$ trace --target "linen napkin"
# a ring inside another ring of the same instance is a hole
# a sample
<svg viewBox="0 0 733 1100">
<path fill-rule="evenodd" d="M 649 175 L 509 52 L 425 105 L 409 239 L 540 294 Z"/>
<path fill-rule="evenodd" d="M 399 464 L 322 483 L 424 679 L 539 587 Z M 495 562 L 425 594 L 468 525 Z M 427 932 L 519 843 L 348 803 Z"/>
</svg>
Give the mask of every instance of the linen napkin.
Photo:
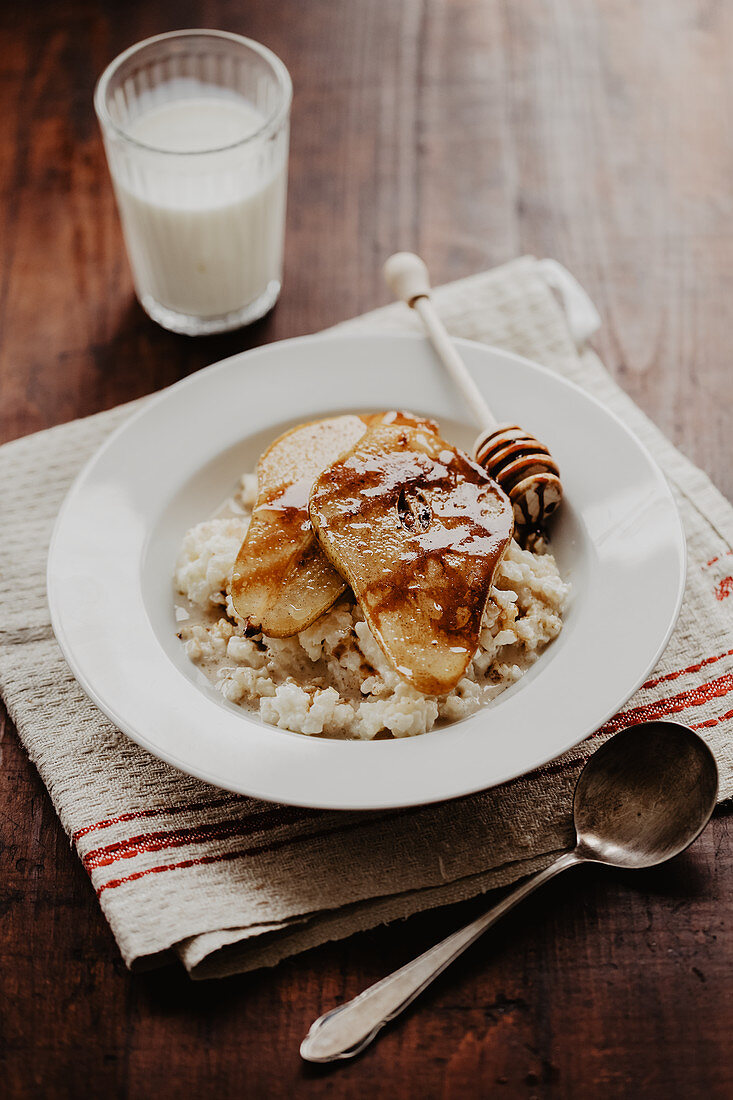
<svg viewBox="0 0 733 1100">
<path fill-rule="evenodd" d="M 88 874 L 127 965 L 178 957 L 193 978 L 214 977 L 267 965 L 308 947 L 508 883 L 547 863 L 570 839 L 570 807 L 575 776 L 586 757 L 611 733 L 635 720 L 677 715 L 700 731 L 716 754 L 721 773 L 721 799 L 733 794 L 733 511 L 703 473 L 682 457 L 612 380 L 595 355 L 572 338 L 584 335 L 579 300 L 566 292 L 564 310 L 548 283 L 558 284 L 546 262 L 525 258 L 436 290 L 435 303 L 453 334 L 501 346 L 539 361 L 590 391 L 621 417 L 647 445 L 669 478 L 684 521 L 689 553 L 687 590 L 678 626 L 655 672 L 618 715 L 581 745 L 540 770 L 485 793 L 426 808 L 369 814 L 313 811 L 263 803 L 217 790 L 158 761 L 118 732 L 85 696 L 66 666 L 51 630 L 45 595 L 45 558 L 55 515 L 74 476 L 102 442 L 141 402 L 15 441 L 0 448 L 0 693 Z M 338 327 L 351 332 L 411 328 L 416 322 L 404 305 L 396 304 Z"/>
</svg>

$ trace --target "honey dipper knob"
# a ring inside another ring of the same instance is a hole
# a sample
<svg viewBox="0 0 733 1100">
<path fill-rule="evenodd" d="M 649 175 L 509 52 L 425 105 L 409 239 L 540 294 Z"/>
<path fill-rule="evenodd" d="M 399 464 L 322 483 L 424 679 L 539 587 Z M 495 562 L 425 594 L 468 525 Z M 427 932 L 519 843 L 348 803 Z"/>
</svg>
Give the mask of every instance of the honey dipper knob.
<svg viewBox="0 0 733 1100">
<path fill-rule="evenodd" d="M 558 468 L 547 447 L 516 425 L 501 425 L 480 434 L 473 449 L 476 460 L 501 486 L 511 501 L 521 541 L 526 541 L 528 534 L 542 527 L 561 502 L 563 493 Z"/>
<path fill-rule="evenodd" d="M 466 367 L 431 301 L 429 273 L 424 261 L 413 253 L 401 252 L 390 256 L 383 267 L 385 280 L 395 295 L 418 313 L 437 354 L 462 395 L 482 431 L 474 447 L 475 460 L 496 480 L 509 497 L 513 507 L 519 540 L 526 543 L 529 536 L 543 527 L 545 522 L 558 506 L 562 498 L 562 487 L 558 468 L 547 447 L 515 425 L 500 425 L 497 421 Z"/>
<path fill-rule="evenodd" d="M 415 254 L 407 252 L 398 252 L 389 257 L 384 266 L 383 272 L 386 283 L 396 298 L 412 306 L 418 297 L 429 297 L 431 288 L 428 270 L 423 260 Z"/>
</svg>

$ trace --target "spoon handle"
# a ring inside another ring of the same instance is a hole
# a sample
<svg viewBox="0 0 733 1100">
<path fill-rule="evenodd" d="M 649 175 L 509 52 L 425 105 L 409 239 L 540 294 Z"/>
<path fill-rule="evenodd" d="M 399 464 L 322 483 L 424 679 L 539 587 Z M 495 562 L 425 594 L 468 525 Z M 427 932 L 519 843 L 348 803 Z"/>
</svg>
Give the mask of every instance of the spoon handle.
<svg viewBox="0 0 733 1100">
<path fill-rule="evenodd" d="M 370 987 L 353 999 L 327 1012 L 314 1022 L 300 1048 L 301 1057 L 312 1062 L 325 1062 L 353 1057 L 369 1045 L 383 1026 L 401 1013 L 427 986 L 494 923 L 537 888 L 562 871 L 584 860 L 574 850 L 563 854 L 547 867 L 525 880 L 486 913 L 407 964 Z"/>
</svg>

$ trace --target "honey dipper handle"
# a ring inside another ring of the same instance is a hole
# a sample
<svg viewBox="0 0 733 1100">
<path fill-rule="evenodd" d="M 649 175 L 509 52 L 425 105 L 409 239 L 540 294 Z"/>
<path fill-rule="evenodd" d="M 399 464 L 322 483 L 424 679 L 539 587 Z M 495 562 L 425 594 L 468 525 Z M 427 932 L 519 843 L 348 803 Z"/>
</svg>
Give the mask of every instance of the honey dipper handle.
<svg viewBox="0 0 733 1100">
<path fill-rule="evenodd" d="M 498 423 L 478 388 L 473 380 L 431 301 L 429 273 L 423 260 L 415 254 L 404 252 L 390 256 L 383 267 L 385 280 L 397 299 L 403 300 L 419 314 L 434 349 L 456 385 L 479 427 L 484 431 L 495 428 Z"/>
</svg>

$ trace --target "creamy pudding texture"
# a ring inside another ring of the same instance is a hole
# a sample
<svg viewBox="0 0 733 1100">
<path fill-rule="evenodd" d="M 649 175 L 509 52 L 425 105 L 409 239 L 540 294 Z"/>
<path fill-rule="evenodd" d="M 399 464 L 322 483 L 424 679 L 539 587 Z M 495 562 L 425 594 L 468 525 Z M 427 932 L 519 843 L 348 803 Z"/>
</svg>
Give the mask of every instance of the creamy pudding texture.
<svg viewBox="0 0 733 1100">
<path fill-rule="evenodd" d="M 114 180 L 125 234 L 141 296 L 148 294 L 171 311 L 192 316 L 209 317 L 236 312 L 263 294 L 271 283 L 280 281 L 286 190 L 286 160 L 263 176 L 261 151 L 248 147 L 246 140 L 262 128 L 265 119 L 259 111 L 240 96 L 201 86 L 201 93 L 160 103 L 143 112 L 126 127 L 130 138 L 151 150 L 144 177 Z"/>
<path fill-rule="evenodd" d="M 309 735 L 362 739 L 413 736 L 473 714 L 518 680 L 560 630 L 569 587 L 562 581 L 552 554 L 531 554 L 512 541 L 496 569 L 492 589 L 482 617 L 477 648 L 456 687 L 443 696 L 420 693 L 397 674 L 383 652 L 349 591 L 309 626 L 291 637 L 274 638 L 260 632 L 248 636 L 246 624 L 236 615 L 230 592 L 232 571 L 249 524 L 257 492 L 257 476 L 246 474 L 233 498 L 218 515 L 192 528 L 183 539 L 176 566 L 175 585 L 180 638 L 188 655 L 226 700 L 275 727 Z"/>
</svg>

